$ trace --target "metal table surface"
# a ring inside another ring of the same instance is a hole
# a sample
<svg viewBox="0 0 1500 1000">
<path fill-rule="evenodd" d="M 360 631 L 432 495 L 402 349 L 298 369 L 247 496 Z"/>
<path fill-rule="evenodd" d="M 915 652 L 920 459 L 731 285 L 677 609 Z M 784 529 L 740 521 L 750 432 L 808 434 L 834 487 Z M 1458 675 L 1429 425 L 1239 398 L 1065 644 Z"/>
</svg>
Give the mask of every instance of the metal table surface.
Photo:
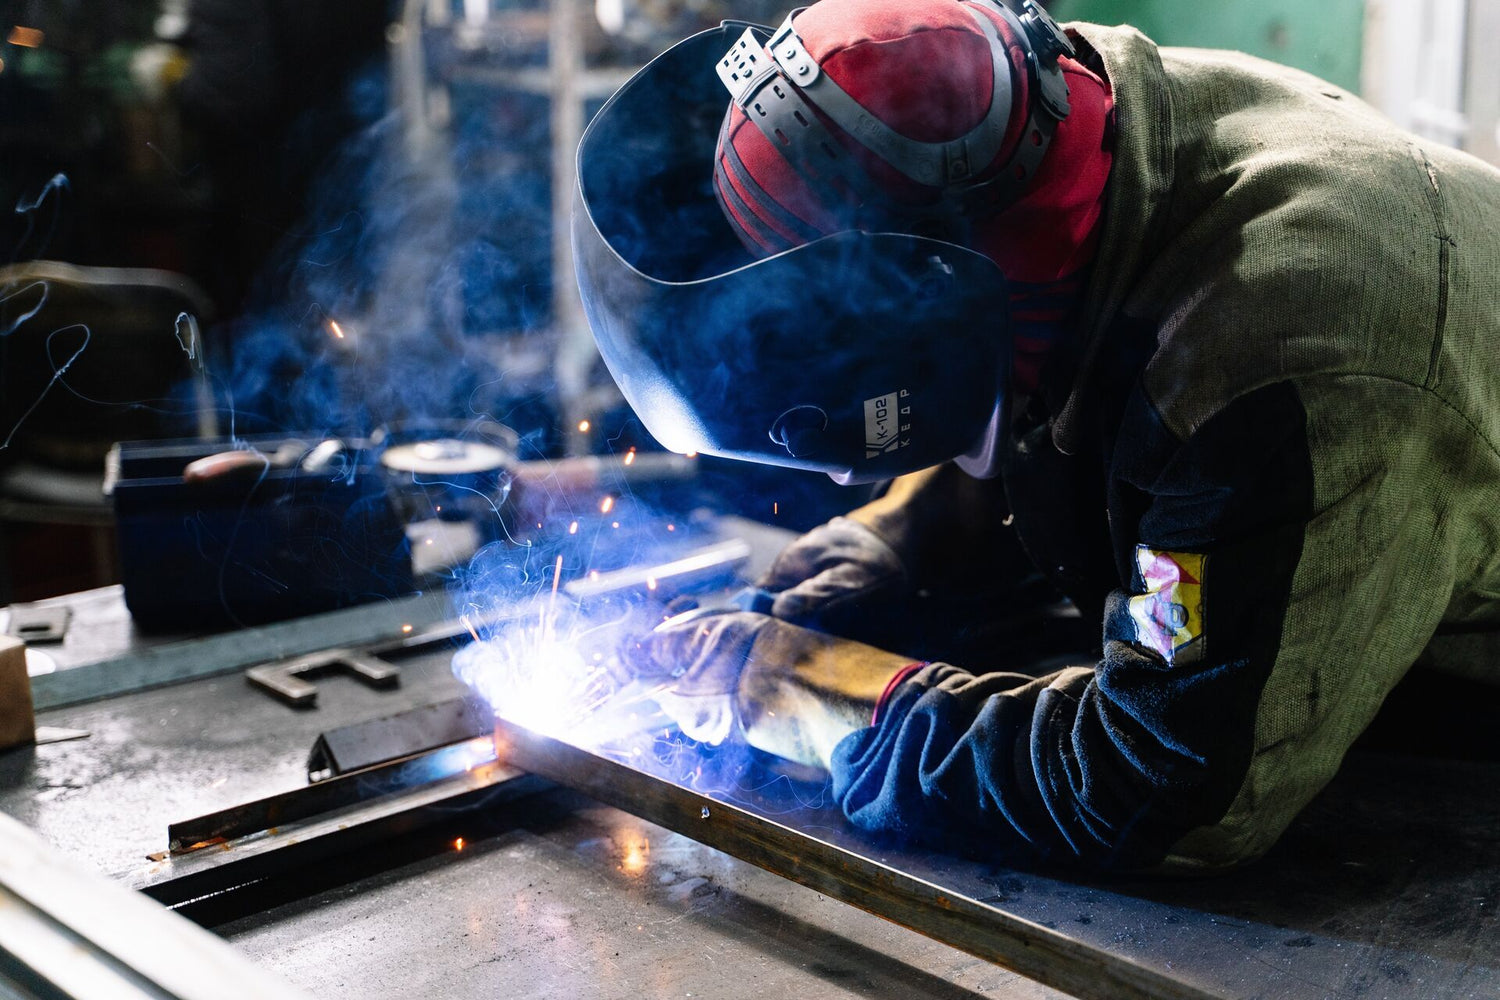
<svg viewBox="0 0 1500 1000">
<path fill-rule="evenodd" d="M 443 855 L 417 861 L 218 928 L 246 952 L 317 996 L 328 997 L 707 997 L 971 997 L 981 995 L 1030 1000 L 1063 995 L 613 809 L 561 790 L 513 804 L 510 827 Z"/>
<path fill-rule="evenodd" d="M 218 928 L 251 955 L 315 994 L 334 997 L 620 996 L 759 996 L 774 988 L 814 997 L 913 995 L 959 998 L 973 991 L 1020 1000 L 1061 997 L 1053 991 L 621 813 L 560 790 L 509 803 L 456 852 L 448 830 L 440 854 L 416 847 L 412 860 Z M 319 708 L 296 711 L 249 687 L 239 675 L 212 678 L 40 713 L 40 724 L 90 730 L 91 738 L 0 753 L 0 806 L 62 850 L 114 875 L 137 871 L 166 846 L 166 823 L 305 784 L 305 753 L 322 729 L 460 694 L 445 650 L 404 659 L 402 687 L 381 693 L 339 675 L 320 680 Z"/>
<path fill-rule="evenodd" d="M 32 828 L 55 846 L 114 876 L 146 865 L 148 854 L 167 850 L 166 824 L 306 785 L 306 756 L 318 734 L 326 729 L 461 695 L 466 690 L 449 669 L 451 654 L 439 653 L 402 661 L 402 685 L 386 691 L 370 688 L 343 674 L 319 678 L 319 706 L 310 710 L 294 709 L 249 686 L 239 672 L 38 713 L 38 725 L 88 730 L 88 738 L 0 752 L 0 808 Z"/>
<path fill-rule="evenodd" d="M 428 997 L 519 996 L 761 996 L 777 990 L 808 996 L 1058 997 L 1056 993 L 622 813 L 560 790 L 521 799 L 370 854 L 344 870 L 303 872 L 218 930 L 255 958 L 317 995 Z M 1124 879 L 1081 882 L 1056 873 L 1019 871 L 915 854 L 898 858 L 903 867 L 1158 968 L 1174 970 L 1235 997 L 1377 998 L 1495 997 L 1500 986 L 1500 762 L 1430 758 L 1361 748 L 1264 861 L 1232 875 L 1191 881 Z M 68 853 L 112 875 L 139 870 L 166 845 L 166 824 L 305 784 L 305 754 L 319 731 L 460 694 L 444 649 L 404 658 L 402 687 L 378 692 L 340 675 L 323 678 L 318 709 L 298 711 L 271 699 L 231 674 L 40 712 L 39 724 L 89 730 L 90 738 L 0 753 L 0 807 Z"/>
<path fill-rule="evenodd" d="M 509 996 L 737 996 L 790 987 L 812 996 L 964 995 L 964 990 L 1002 996 L 1056 995 L 785 882 L 614 810 L 559 792 L 510 804 L 497 830 L 477 830 L 461 850 L 412 861 L 346 887 L 334 887 L 220 928 L 237 943 L 315 993 L 469 997 L 494 986 L 483 966 L 492 962 L 521 971 Z M 917 854 L 884 856 L 898 866 L 1084 940 L 1237 998 L 1493 998 L 1500 990 L 1500 802 L 1473 792 L 1497 788 L 1495 765 L 1429 761 L 1361 751 L 1265 861 L 1232 875 L 1194 880 L 1113 879 L 1093 882 Z"/>
</svg>

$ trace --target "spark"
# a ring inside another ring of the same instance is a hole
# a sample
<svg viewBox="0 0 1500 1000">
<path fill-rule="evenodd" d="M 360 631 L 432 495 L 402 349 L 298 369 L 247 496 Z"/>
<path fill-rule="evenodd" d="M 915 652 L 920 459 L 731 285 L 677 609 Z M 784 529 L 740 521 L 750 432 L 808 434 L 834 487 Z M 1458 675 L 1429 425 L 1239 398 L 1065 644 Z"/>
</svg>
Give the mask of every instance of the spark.
<svg viewBox="0 0 1500 1000">
<path fill-rule="evenodd" d="M 577 426 L 579 433 L 586 433 L 591 429 L 591 424 L 589 420 L 585 419 L 586 420 L 580 420 Z"/>
<path fill-rule="evenodd" d="M 578 521 L 574 521 L 569 525 L 568 533 L 571 535 L 577 534 L 578 528 Z"/>
<path fill-rule="evenodd" d="M 779 502 L 773 501 L 773 515 L 779 515 Z"/>
<path fill-rule="evenodd" d="M 675 532 L 676 528 L 675 524 L 669 523 L 667 526 L 667 530 L 670 532 Z"/>
<path fill-rule="evenodd" d="M 684 452 L 684 457 L 691 459 L 696 458 L 698 454 L 696 451 L 690 451 L 685 453 Z"/>
<path fill-rule="evenodd" d="M 610 526 L 614 529 L 618 529 L 620 525 L 618 521 L 614 521 Z"/>
<path fill-rule="evenodd" d="M 652 591 L 658 590 L 658 582 L 656 578 L 647 576 L 647 590 Z"/>
<path fill-rule="evenodd" d="M 620 869 L 629 875 L 641 875 L 646 869 L 649 862 L 650 848 L 649 839 L 642 837 L 638 840 L 633 838 L 626 843 L 622 852 Z"/>
<path fill-rule="evenodd" d="M 413 630 L 413 626 L 410 624 L 404 624 L 400 627 L 403 634 L 410 634 Z"/>
<path fill-rule="evenodd" d="M 343 340 L 346 336 L 340 324 L 336 320 L 329 318 L 328 323 L 329 329 L 337 339 Z"/>
<path fill-rule="evenodd" d="M 590 570 L 588 574 L 590 580 L 596 580 L 599 578 L 600 574 L 598 570 Z"/>
<path fill-rule="evenodd" d="M 615 500 L 613 496 L 606 495 L 601 502 L 600 509 L 601 513 L 609 513 L 613 508 Z"/>
<path fill-rule="evenodd" d="M 18 25 L 13 27 L 7 38 L 7 42 L 20 47 L 37 48 L 41 46 L 45 37 L 43 30 Z"/>
<path fill-rule="evenodd" d="M 588 664 L 572 637 L 558 638 L 555 619 L 505 630 L 496 637 L 464 647 L 454 656 L 453 672 L 491 705 L 498 716 L 514 720 L 538 732 L 582 745 L 597 734 L 591 730 L 598 713 L 615 694 L 615 683 L 605 667 Z"/>
<path fill-rule="evenodd" d="M 636 449 L 632 446 L 628 451 L 623 460 L 623 464 L 627 466 L 633 464 L 636 454 Z"/>
<path fill-rule="evenodd" d="M 441 513 L 442 509 L 442 505 L 436 505 L 435 508 L 435 512 L 440 513 Z"/>
<path fill-rule="evenodd" d="M 476 643 L 483 641 L 480 637 L 468 616 L 465 614 L 460 616 L 460 621 L 471 635 Z"/>
<path fill-rule="evenodd" d="M 433 538 L 427 538 L 424 540 L 424 544 L 429 545 L 433 544 Z"/>
<path fill-rule="evenodd" d="M 465 840 L 461 837 L 457 837 L 453 843 L 454 849 L 461 852 L 465 846 Z"/>
<path fill-rule="evenodd" d="M 548 602 L 542 612 L 541 633 L 544 639 L 550 639 L 555 632 L 556 612 L 556 604 L 563 561 L 563 556 L 559 553 L 555 562 L 550 594 Z"/>
</svg>

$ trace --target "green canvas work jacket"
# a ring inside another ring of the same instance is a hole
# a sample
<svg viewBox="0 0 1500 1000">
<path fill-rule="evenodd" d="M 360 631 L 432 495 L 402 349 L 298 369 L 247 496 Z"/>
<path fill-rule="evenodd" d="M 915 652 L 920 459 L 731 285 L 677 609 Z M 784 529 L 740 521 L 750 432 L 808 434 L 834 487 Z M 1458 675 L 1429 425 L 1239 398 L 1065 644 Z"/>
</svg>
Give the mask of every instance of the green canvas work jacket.
<svg viewBox="0 0 1500 1000">
<path fill-rule="evenodd" d="M 842 741 L 833 760 L 835 791 L 849 817 L 866 826 L 1019 849 L 1102 867 L 1215 870 L 1260 856 L 1331 776 L 1395 683 L 1416 663 L 1500 682 L 1500 170 L 1402 132 L 1352 95 L 1308 75 L 1238 54 L 1158 47 L 1132 29 L 1078 25 L 1070 30 L 1114 88 L 1118 119 L 1105 229 L 1070 352 L 1047 373 L 1043 393 L 1016 413 L 999 479 L 958 485 L 953 466 L 911 476 L 862 518 L 933 574 L 987 559 L 983 533 L 1013 532 L 1035 566 L 1104 626 L 1099 658 L 1040 677 L 933 662 L 905 679 L 882 707 L 878 724 Z"/>
</svg>

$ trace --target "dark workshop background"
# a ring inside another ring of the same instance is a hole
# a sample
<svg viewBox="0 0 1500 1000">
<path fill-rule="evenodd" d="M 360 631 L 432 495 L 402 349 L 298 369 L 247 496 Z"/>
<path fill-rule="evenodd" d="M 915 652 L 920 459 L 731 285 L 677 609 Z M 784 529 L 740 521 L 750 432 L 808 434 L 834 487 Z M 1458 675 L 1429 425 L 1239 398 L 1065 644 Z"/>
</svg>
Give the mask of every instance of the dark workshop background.
<svg viewBox="0 0 1500 1000">
<path fill-rule="evenodd" d="M 494 420 L 516 429 L 525 459 L 654 448 L 621 402 L 596 358 L 575 294 L 566 237 L 572 151 L 587 117 L 639 63 L 675 39 L 725 17 L 776 21 L 784 12 L 775 0 L 599 0 L 560 22 L 544 0 L 18 0 L 0 3 L 0 605 L 115 583 L 118 577 L 113 511 L 102 490 L 106 452 L 119 440 L 268 433 L 351 436 L 402 423 Z M 1362 95 L 1405 126 L 1500 163 L 1500 64 L 1479 43 L 1500 37 L 1500 0 L 1264 0 L 1053 0 L 1057 18 L 1133 23 L 1161 43 L 1236 48 L 1303 68 Z M 708 464 L 724 508 L 802 529 L 860 501 L 822 477 Z"/>
</svg>

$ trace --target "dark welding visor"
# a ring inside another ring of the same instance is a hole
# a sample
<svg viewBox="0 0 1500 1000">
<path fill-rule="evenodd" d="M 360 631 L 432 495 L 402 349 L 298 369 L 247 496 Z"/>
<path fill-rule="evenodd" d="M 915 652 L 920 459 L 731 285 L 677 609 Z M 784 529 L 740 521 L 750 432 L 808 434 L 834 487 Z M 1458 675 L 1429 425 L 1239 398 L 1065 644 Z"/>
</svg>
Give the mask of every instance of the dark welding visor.
<svg viewBox="0 0 1500 1000">
<path fill-rule="evenodd" d="M 989 258 L 950 243 L 902 234 L 844 231 L 765 259 L 751 258 L 732 231 L 713 194 L 714 151 L 727 96 L 714 67 L 748 25 L 730 22 L 681 41 L 634 75 L 596 114 L 581 140 L 573 228 L 575 265 L 587 315 L 604 360 L 628 402 L 657 440 L 670 449 L 825 472 L 841 483 L 869 482 L 925 468 L 976 448 L 997 411 L 1008 366 L 1007 293 L 1002 274 Z"/>
</svg>

